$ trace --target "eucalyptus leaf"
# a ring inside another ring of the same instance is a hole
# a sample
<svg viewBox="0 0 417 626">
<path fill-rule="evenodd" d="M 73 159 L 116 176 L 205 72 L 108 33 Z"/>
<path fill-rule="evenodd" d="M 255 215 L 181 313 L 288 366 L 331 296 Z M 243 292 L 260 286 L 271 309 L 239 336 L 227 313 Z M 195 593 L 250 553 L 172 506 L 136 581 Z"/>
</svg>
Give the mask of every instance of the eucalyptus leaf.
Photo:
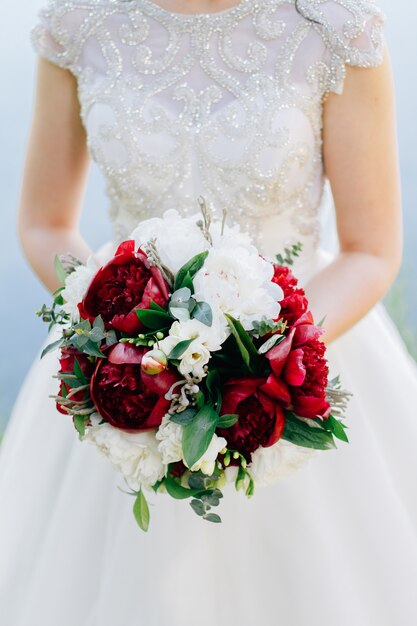
<svg viewBox="0 0 417 626">
<path fill-rule="evenodd" d="M 188 307 L 187 308 L 183 307 L 172 307 L 170 304 L 169 308 L 171 315 L 175 318 L 181 322 L 189 321 L 190 317 L 190 313 Z"/>
<path fill-rule="evenodd" d="M 191 313 L 191 318 L 196 319 L 207 326 L 211 327 L 213 322 L 213 315 L 211 307 L 208 303 L 204 302 L 197 302 Z"/>
<path fill-rule="evenodd" d="M 96 317 L 93 323 L 93 328 L 97 328 L 102 330 L 104 332 L 105 329 L 105 325 L 103 319 L 101 315 L 100 315 Z"/>
<path fill-rule="evenodd" d="M 52 351 L 62 346 L 64 342 L 63 338 L 60 339 L 52 343 L 47 345 L 43 350 L 41 354 L 41 359 L 47 354 Z"/>
<path fill-rule="evenodd" d="M 94 343 L 90 341 L 89 341 L 84 345 L 83 344 L 82 349 L 83 353 L 88 354 L 88 355 L 100 358 L 106 358 L 106 355 L 101 352 L 97 344 Z"/>
<path fill-rule="evenodd" d="M 191 423 L 184 426 L 183 433 L 182 442 L 184 457 L 187 465 L 191 468 L 205 453 L 209 446 L 216 428 L 218 419 L 218 414 L 214 409 L 205 404 L 198 412 Z"/>
<path fill-rule="evenodd" d="M 221 519 L 219 515 L 214 513 L 207 513 L 204 517 L 205 520 L 208 521 L 215 523 L 221 523 L 222 520 Z"/>
<path fill-rule="evenodd" d="M 134 503 L 133 510 L 134 516 L 139 526 L 142 530 L 147 531 L 149 527 L 149 521 L 150 517 L 148 504 L 146 499 L 141 489 L 138 494 L 136 498 Z"/>
<path fill-rule="evenodd" d="M 116 333 L 114 330 L 109 330 L 111 331 L 107 331 L 106 336 L 106 345 L 109 346 L 115 345 L 118 341 Z"/>
<path fill-rule="evenodd" d="M 196 499 L 192 499 L 194 500 L 191 500 L 190 505 L 193 509 L 197 515 L 202 516 L 206 513 L 206 508 L 201 500 Z"/>
<path fill-rule="evenodd" d="M 191 489 L 196 489 L 205 490 L 211 479 L 200 471 L 198 472 L 192 472 L 188 479 L 188 483 Z"/>
<path fill-rule="evenodd" d="M 91 332 L 89 337 L 92 342 L 95 343 L 101 342 L 104 339 L 105 335 L 102 329 L 98 327 L 94 327 Z"/>
<path fill-rule="evenodd" d="M 187 287 L 182 287 L 174 291 L 174 292 L 171 297 L 170 302 L 175 304 L 178 305 L 184 304 L 184 305 L 188 306 L 188 302 L 190 299 L 192 295 L 191 290 Z"/>
</svg>

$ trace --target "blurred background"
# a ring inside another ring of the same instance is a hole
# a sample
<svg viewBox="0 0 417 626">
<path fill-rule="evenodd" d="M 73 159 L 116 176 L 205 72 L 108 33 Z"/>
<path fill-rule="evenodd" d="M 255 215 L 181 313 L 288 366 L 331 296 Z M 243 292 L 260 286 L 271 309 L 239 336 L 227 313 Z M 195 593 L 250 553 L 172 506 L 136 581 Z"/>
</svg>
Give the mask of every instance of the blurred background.
<svg viewBox="0 0 417 626">
<path fill-rule="evenodd" d="M 36 59 L 30 44 L 29 33 L 35 21 L 42 0 L 21 0 L 17 3 L 8 3 L 6 17 L 0 22 L 0 185 L 3 207 L 0 232 L 0 276 L 1 292 L 0 325 L 3 346 L 0 367 L 0 433 L 5 427 L 16 395 L 26 373 L 45 338 L 46 326 L 35 315 L 35 310 L 45 302 L 49 302 L 48 294 L 32 274 L 20 252 L 16 234 L 16 210 L 33 99 Z M 417 358 L 417 211 L 417 168 L 415 164 L 417 153 L 417 124 L 415 120 L 417 108 L 417 87 L 415 79 L 417 52 L 417 39 L 414 34 L 417 21 L 417 5 L 406 0 L 378 0 L 388 17 L 385 33 L 390 48 L 396 83 L 398 120 L 405 224 L 405 253 L 401 273 L 386 299 L 386 306 L 399 327 L 410 352 Z M 93 249 L 110 237 L 110 227 L 105 215 L 106 203 L 103 180 L 94 165 L 91 171 L 82 220 L 82 232 Z"/>
</svg>

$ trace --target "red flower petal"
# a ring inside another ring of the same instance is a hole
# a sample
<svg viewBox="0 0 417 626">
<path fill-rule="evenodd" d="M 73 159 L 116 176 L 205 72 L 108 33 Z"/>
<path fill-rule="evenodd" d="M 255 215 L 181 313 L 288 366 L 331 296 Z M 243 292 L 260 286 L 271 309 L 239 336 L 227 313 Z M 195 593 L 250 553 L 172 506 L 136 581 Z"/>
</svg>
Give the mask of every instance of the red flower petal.
<svg viewBox="0 0 417 626">
<path fill-rule="evenodd" d="M 303 363 L 303 354 L 304 356 L 303 349 L 299 348 L 295 350 L 292 350 L 288 358 L 284 368 L 284 377 L 287 383 L 292 386 L 301 386 L 306 378 L 306 369 Z"/>
<path fill-rule="evenodd" d="M 252 395 L 261 384 L 265 382 L 265 379 L 247 377 L 240 379 L 235 379 L 228 381 L 224 388 L 220 415 L 231 414 L 235 413 L 238 404 Z"/>
<path fill-rule="evenodd" d="M 293 329 L 286 338 L 277 345 L 267 352 L 265 356 L 269 359 L 274 374 L 278 377 L 280 376 L 285 365 L 287 359 L 292 347 L 292 343 L 295 331 L 295 329 Z"/>
<path fill-rule="evenodd" d="M 319 417 L 327 418 L 330 413 L 330 406 L 326 399 L 313 396 L 307 396 L 299 395 L 294 400 L 294 410 L 298 416 L 312 419 Z"/>
<path fill-rule="evenodd" d="M 319 339 L 323 334 L 324 330 L 322 328 L 309 324 L 301 324 L 303 325 L 298 325 L 295 329 L 294 341 L 293 342 L 294 347 L 297 347 L 311 341 Z"/>
<path fill-rule="evenodd" d="M 285 415 L 283 409 L 278 405 L 276 405 L 275 410 L 275 426 L 267 442 L 263 447 L 267 447 L 271 446 L 277 442 L 282 436 L 285 428 Z"/>
<path fill-rule="evenodd" d="M 269 396 L 277 400 L 281 403 L 286 407 L 288 407 L 291 401 L 290 393 L 287 385 L 282 378 L 277 377 L 272 373 L 268 378 L 264 385 L 263 385 L 258 388 L 260 389 Z"/>
</svg>

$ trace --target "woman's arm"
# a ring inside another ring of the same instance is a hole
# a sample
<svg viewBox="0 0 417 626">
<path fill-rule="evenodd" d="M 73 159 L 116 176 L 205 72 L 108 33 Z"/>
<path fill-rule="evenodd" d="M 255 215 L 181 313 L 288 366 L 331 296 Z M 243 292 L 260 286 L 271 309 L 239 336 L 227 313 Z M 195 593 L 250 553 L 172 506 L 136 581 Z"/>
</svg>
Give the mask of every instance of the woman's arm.
<svg viewBox="0 0 417 626">
<path fill-rule="evenodd" d="M 34 271 L 49 290 L 53 291 L 59 286 L 53 270 L 55 255 L 70 253 L 84 261 L 89 256 L 89 249 L 81 237 L 78 228 L 81 203 L 84 191 L 89 161 L 84 129 L 81 122 L 75 77 L 68 71 L 60 68 L 41 58 L 38 64 L 36 99 L 32 125 L 24 171 L 18 218 L 19 237 L 25 254 Z"/>
<path fill-rule="evenodd" d="M 347 67 L 343 95 L 330 94 L 324 106 L 324 124 L 323 149 L 325 170 L 330 182 L 335 203 L 340 252 L 333 262 L 311 280 L 305 287 L 315 319 L 319 320 L 326 316 L 324 342 L 330 343 L 357 322 L 383 297 L 393 281 L 400 267 L 402 251 L 402 224 L 400 186 L 393 83 L 389 55 L 386 49 L 383 65 L 373 68 Z"/>
</svg>

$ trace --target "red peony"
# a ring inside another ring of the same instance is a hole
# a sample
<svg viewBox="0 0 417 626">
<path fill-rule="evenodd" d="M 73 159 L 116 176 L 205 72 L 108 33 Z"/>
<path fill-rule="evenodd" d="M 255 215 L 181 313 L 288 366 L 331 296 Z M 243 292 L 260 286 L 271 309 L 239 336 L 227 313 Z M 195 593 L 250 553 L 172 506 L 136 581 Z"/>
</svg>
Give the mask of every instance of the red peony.
<svg viewBox="0 0 417 626">
<path fill-rule="evenodd" d="M 60 366 L 59 373 L 73 374 L 75 361 L 76 359 L 80 367 L 88 382 L 94 370 L 94 365 L 87 355 L 83 354 L 74 347 L 61 347 Z M 83 390 L 76 393 L 71 397 L 74 402 L 82 402 L 88 397 L 88 390 Z M 64 398 L 64 393 L 68 394 L 71 390 L 70 386 L 67 382 L 61 381 L 58 395 Z M 58 401 L 56 405 L 59 412 L 68 415 L 62 404 L 61 405 Z"/>
<path fill-rule="evenodd" d="M 131 335 L 137 334 L 143 327 L 136 314 L 136 309 L 148 309 L 152 300 L 161 306 L 166 306 L 169 296 L 169 288 L 159 269 L 150 265 L 147 255 L 142 249 L 135 250 L 135 244 L 133 240 L 128 240 L 119 245 L 115 255 L 108 263 L 98 270 L 90 285 L 83 301 L 78 305 L 81 317 L 92 321 L 101 314 L 107 328 L 112 328 Z"/>
<path fill-rule="evenodd" d="M 246 460 L 250 462 L 252 453 L 260 446 L 267 447 L 277 442 L 282 435 L 285 424 L 284 412 L 278 400 L 274 389 L 265 388 L 266 378 L 248 378 L 234 379 L 227 382 L 223 390 L 221 415 L 230 414 L 239 414 L 239 419 L 235 425 L 227 429 L 218 429 L 218 434 L 225 437 L 230 448 L 238 451 L 245 456 Z"/>
<path fill-rule="evenodd" d="M 293 325 L 308 311 L 308 301 L 302 288 L 298 288 L 298 281 L 287 266 L 282 266 L 274 265 L 274 274 L 272 281 L 280 286 L 284 293 L 284 297 L 281 303 L 281 311 L 279 317 L 287 321 L 289 327 Z"/>
<path fill-rule="evenodd" d="M 290 332 L 288 336 L 279 344 L 270 350 L 266 355 L 270 362 L 273 372 L 266 383 L 275 386 L 278 382 L 282 393 L 286 388 L 291 405 L 290 407 L 299 417 L 314 418 L 318 417 L 327 418 L 330 412 L 330 406 L 326 398 L 326 390 L 328 382 L 328 365 L 325 356 L 326 347 L 320 339 L 323 330 L 313 325 L 311 314 L 306 314 Z"/>
<path fill-rule="evenodd" d="M 110 349 L 107 360 L 100 359 L 91 380 L 90 389 L 91 396 L 98 411 L 102 418 L 115 427 L 128 430 L 140 431 L 155 428 L 159 426 L 170 405 L 170 401 L 163 397 L 174 382 L 178 381 L 178 375 L 169 369 L 157 375 L 147 375 L 142 372 L 140 366 L 143 355 L 147 350 L 124 343 L 119 343 Z"/>
</svg>

